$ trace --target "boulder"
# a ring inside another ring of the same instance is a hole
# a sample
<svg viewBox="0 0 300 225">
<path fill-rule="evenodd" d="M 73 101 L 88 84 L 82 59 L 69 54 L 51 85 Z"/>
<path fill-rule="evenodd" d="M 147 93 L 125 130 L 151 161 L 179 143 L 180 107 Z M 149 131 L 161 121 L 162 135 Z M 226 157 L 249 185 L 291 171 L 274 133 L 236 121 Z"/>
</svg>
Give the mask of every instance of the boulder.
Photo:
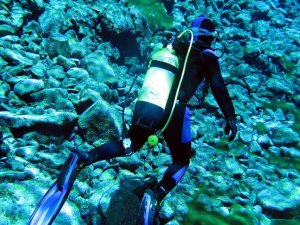
<svg viewBox="0 0 300 225">
<path fill-rule="evenodd" d="M 16 83 L 16 84 L 14 87 L 14 93 L 18 95 L 19 96 L 23 96 L 27 94 L 33 93 L 42 90 L 44 87 L 44 83 L 42 80 L 34 79 L 25 79 Z"/>
<path fill-rule="evenodd" d="M 84 58 L 80 63 L 81 67 L 85 68 L 89 73 L 91 77 L 92 78 L 99 82 L 112 81 L 110 80 L 116 79 L 114 71 L 107 58 L 101 51 L 95 51 Z"/>
<path fill-rule="evenodd" d="M 299 138 L 299 134 L 292 129 L 287 127 L 275 127 L 273 131 L 270 136 L 271 139 L 275 146 L 282 147 L 280 146 L 292 147 L 296 147 L 300 140 Z"/>
<path fill-rule="evenodd" d="M 273 217 L 274 218 L 291 218 L 295 216 L 299 215 L 300 205 L 300 180 L 295 181 L 291 181 L 287 179 L 284 179 L 274 183 L 269 187 L 267 187 L 263 190 L 258 193 L 258 201 L 262 207 L 264 213 Z"/>
<path fill-rule="evenodd" d="M 96 102 L 83 112 L 79 117 L 78 123 L 84 137 L 90 144 L 100 139 L 104 140 L 105 142 L 113 138 L 119 138 L 121 130 L 122 124 L 121 126 L 121 121 L 120 113 L 113 107 L 103 100 L 99 100 Z"/>
<path fill-rule="evenodd" d="M 69 135 L 75 124 L 74 125 L 77 115 L 72 113 L 64 112 L 54 112 L 42 115 L 38 115 L 30 114 L 24 115 L 18 114 L 2 111 L 0 114 L 0 126 L 8 127 L 11 131 L 15 137 L 21 137 L 24 135 L 31 140 L 31 139 L 36 140 L 40 143 L 47 143 L 51 140 L 54 143 L 58 143 L 63 140 L 65 136 Z"/>
<path fill-rule="evenodd" d="M 45 50 L 48 54 L 50 58 L 53 58 L 59 55 L 65 56 L 68 57 L 70 56 L 70 48 L 69 44 L 68 37 L 62 34 L 58 33 L 52 33 L 48 38 L 46 41 L 45 46 Z"/>
</svg>

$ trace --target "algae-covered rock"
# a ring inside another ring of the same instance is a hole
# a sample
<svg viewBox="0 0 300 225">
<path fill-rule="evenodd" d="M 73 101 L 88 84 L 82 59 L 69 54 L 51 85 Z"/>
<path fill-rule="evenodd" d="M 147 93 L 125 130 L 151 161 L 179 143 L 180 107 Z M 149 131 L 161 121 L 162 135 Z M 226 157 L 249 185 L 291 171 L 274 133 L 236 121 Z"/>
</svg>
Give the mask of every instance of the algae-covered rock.
<svg viewBox="0 0 300 225">
<path fill-rule="evenodd" d="M 279 147 L 283 146 L 290 147 L 296 147 L 300 140 L 299 138 L 299 134 L 291 129 L 292 128 L 279 127 L 275 127 L 270 137 L 271 137 L 272 141 L 273 142 L 275 146 L 279 146 Z"/>
<path fill-rule="evenodd" d="M 17 27 L 11 25 L 5 24 L 1 24 L 0 27 L 0 36 L 11 35 L 16 34 L 17 30 Z"/>
<path fill-rule="evenodd" d="M 289 95 L 293 95 L 295 92 L 294 88 L 292 84 L 288 84 L 287 82 L 283 82 L 282 80 L 274 79 L 270 78 L 266 83 L 266 87 L 270 90 L 271 90 L 276 94 L 280 95 L 284 94 Z"/>
<path fill-rule="evenodd" d="M 14 87 L 14 92 L 19 96 L 24 96 L 24 95 L 39 91 L 43 89 L 44 87 L 44 83 L 42 80 L 32 79 L 26 79 L 19 81 Z"/>
<path fill-rule="evenodd" d="M 273 184 L 269 187 L 263 190 L 258 193 L 258 200 L 262 207 L 264 212 L 268 215 L 272 216 L 276 218 L 292 218 L 298 215 L 300 207 L 300 191 L 299 180 L 291 181 L 287 179 L 284 179 L 280 181 Z"/>
<path fill-rule="evenodd" d="M 108 225 L 113 225 L 117 224 L 128 225 L 135 224 L 137 219 L 137 214 L 139 203 L 138 198 L 131 192 L 126 189 L 121 187 L 116 186 L 112 187 L 102 194 L 102 196 L 98 204 L 98 211 L 103 220 Z"/>
<path fill-rule="evenodd" d="M 103 100 L 98 100 L 80 115 L 79 118 L 78 123 L 84 137 L 88 142 L 92 143 L 100 139 L 107 141 L 114 138 L 118 138 L 120 136 L 121 128 L 121 121 L 120 114 L 115 108 L 111 106 Z"/>
<path fill-rule="evenodd" d="M 50 114 L 38 115 L 31 114 L 29 115 L 16 114 L 8 112 L 0 112 L 0 125 L 10 128 L 13 134 L 17 137 L 22 137 L 23 135 L 27 135 L 29 139 L 33 139 L 42 142 L 46 142 L 49 140 L 57 140 L 59 143 L 63 137 L 67 136 L 72 129 L 77 115 L 72 113 L 62 112 L 54 112 Z M 46 139 L 43 137 L 47 137 Z"/>
<path fill-rule="evenodd" d="M 17 65 L 32 66 L 34 63 L 35 62 L 24 55 L 24 52 L 18 50 L 14 50 L 6 48 L 4 48 L 0 47 L 0 56 L 9 63 L 13 65 Z"/>
<path fill-rule="evenodd" d="M 30 94 L 30 96 L 35 103 L 46 108 L 54 109 L 56 110 L 60 110 L 73 111 L 74 107 L 70 100 L 68 98 L 68 91 L 62 88 L 47 88 L 34 93 Z"/>
<path fill-rule="evenodd" d="M 57 7 L 50 6 L 46 7 L 46 9 L 43 13 L 39 18 L 38 20 L 43 33 L 49 34 L 50 33 L 59 33 L 64 31 L 67 27 L 71 25 L 68 18 L 67 18 L 65 13 L 64 12 L 65 2 L 61 2 L 61 4 L 55 4 L 55 2 L 53 3 Z"/>
<path fill-rule="evenodd" d="M 114 71 L 107 58 L 101 51 L 96 51 L 87 56 L 80 62 L 81 66 L 87 70 L 92 78 L 99 82 L 111 81 L 112 80 L 116 79 Z"/>
<path fill-rule="evenodd" d="M 55 57 L 59 55 L 60 55 L 68 57 L 70 56 L 70 48 L 68 40 L 68 37 L 59 33 L 52 33 L 48 38 L 46 41 L 45 46 L 45 50 L 51 58 Z"/>
</svg>

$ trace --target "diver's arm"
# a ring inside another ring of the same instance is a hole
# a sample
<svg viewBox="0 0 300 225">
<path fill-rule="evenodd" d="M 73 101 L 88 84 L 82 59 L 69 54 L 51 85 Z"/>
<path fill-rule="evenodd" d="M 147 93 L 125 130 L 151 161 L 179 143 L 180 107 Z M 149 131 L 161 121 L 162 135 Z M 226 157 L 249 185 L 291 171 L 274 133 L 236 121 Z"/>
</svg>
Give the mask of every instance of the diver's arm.
<svg viewBox="0 0 300 225">
<path fill-rule="evenodd" d="M 213 95 L 217 102 L 222 112 L 226 119 L 225 134 L 228 134 L 227 135 L 231 132 L 230 136 L 229 136 L 228 140 L 231 141 L 235 138 L 237 132 L 236 119 L 235 110 L 224 81 L 222 77 L 219 64 L 217 58 L 211 56 L 207 56 L 207 57 L 211 57 L 207 61 L 207 67 L 206 76 L 209 81 Z"/>
<path fill-rule="evenodd" d="M 235 118 L 235 111 L 227 89 L 224 81 L 222 77 L 219 64 L 217 59 L 212 59 L 212 58 L 206 62 L 208 62 L 206 76 L 209 81 L 213 95 L 226 119 L 233 118 Z"/>
</svg>

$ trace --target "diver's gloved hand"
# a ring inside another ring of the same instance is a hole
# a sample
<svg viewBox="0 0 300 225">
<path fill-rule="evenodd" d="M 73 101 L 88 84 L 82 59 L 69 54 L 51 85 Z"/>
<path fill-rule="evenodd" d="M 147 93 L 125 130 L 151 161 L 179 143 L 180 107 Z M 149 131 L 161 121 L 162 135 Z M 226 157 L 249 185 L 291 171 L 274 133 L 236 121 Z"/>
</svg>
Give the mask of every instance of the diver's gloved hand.
<svg viewBox="0 0 300 225">
<path fill-rule="evenodd" d="M 228 136 L 228 141 L 230 141 L 234 140 L 235 137 L 237 133 L 236 119 L 234 118 L 228 118 L 226 122 L 225 130 L 225 134 L 228 135 L 229 135 L 229 134 L 231 130 L 231 133 L 229 137 Z"/>
</svg>

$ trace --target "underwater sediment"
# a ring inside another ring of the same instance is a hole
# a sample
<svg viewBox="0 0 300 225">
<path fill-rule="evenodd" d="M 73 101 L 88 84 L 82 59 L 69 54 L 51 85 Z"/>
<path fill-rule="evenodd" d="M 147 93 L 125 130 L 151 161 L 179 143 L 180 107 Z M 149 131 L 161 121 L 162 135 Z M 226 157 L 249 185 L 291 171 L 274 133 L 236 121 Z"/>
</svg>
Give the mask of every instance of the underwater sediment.
<svg viewBox="0 0 300 225">
<path fill-rule="evenodd" d="M 222 49 L 224 55 L 220 59 L 222 73 L 237 112 L 239 133 L 235 141 L 229 143 L 224 137 L 223 129 L 225 121 L 211 93 L 206 97 L 203 108 L 192 112 L 193 157 L 188 171 L 178 185 L 164 200 L 158 213 L 157 223 L 170 225 L 187 224 L 245 224 L 250 225 L 299 224 L 300 201 L 300 131 L 300 14 L 299 1 L 290 0 L 282 1 L 273 0 L 263 1 L 240 0 L 236 1 L 171 1 L 81 0 L 77 1 L 61 0 L 44 0 L 22 1 L 0 0 L 0 190 L 0 224 L 25 224 L 43 195 L 56 179 L 65 160 L 73 149 L 86 152 L 113 138 L 118 138 L 122 128 L 121 111 L 126 100 L 125 121 L 130 122 L 135 97 L 140 88 L 147 65 L 147 60 L 153 51 L 161 47 L 167 40 L 166 32 L 178 33 L 189 27 L 194 17 L 203 14 L 213 19 L 220 34 L 214 48 Z M 151 150 L 146 144 L 139 152 L 129 157 L 98 162 L 81 171 L 66 204 L 53 224 L 101 224 L 106 225 L 135 224 L 140 195 L 146 185 L 152 186 L 160 179 L 171 160 L 166 144 L 162 142 Z M 141 74 L 128 97 L 126 97 L 130 85 L 136 74 Z"/>
</svg>

